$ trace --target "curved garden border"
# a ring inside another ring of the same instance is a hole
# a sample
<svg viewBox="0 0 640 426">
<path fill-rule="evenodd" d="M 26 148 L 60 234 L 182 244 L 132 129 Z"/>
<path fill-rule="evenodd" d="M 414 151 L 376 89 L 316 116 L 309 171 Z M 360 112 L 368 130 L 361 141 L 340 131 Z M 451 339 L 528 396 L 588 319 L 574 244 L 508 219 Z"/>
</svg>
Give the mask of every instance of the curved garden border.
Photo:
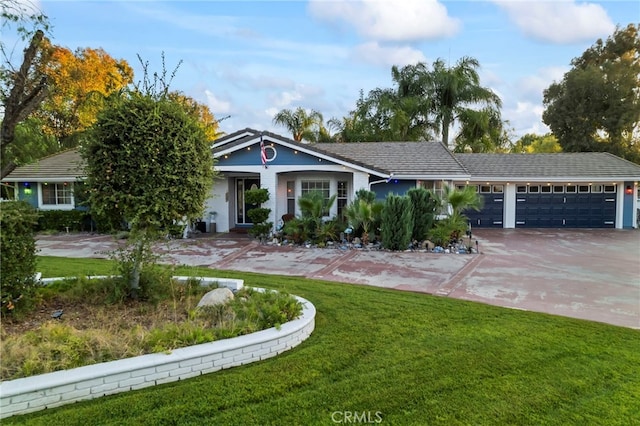
<svg viewBox="0 0 640 426">
<path fill-rule="evenodd" d="M 302 315 L 297 319 L 283 324 L 279 329 L 273 328 L 242 336 L 173 350 L 171 353 L 156 353 L 61 371 L 7 381 L 0 383 L 0 418 L 8 417 L 60 406 L 79 401 L 92 399 L 194 377 L 224 369 L 266 359 L 293 348 L 308 338 L 314 329 L 316 311 L 314 305 L 306 299 L 295 296 L 303 305 Z M 242 280 L 234 280 L 206 277 L 199 280 L 215 281 L 224 286 L 242 286 Z M 188 277 L 175 277 L 182 280 Z"/>
</svg>

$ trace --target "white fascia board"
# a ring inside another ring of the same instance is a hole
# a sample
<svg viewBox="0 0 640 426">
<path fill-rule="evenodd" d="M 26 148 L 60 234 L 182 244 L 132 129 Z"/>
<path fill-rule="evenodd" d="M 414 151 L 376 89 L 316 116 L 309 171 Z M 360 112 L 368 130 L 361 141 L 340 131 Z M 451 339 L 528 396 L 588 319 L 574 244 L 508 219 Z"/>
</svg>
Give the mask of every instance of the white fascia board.
<svg viewBox="0 0 640 426">
<path fill-rule="evenodd" d="M 392 173 L 391 178 L 395 179 L 406 180 L 442 180 L 449 181 L 468 180 L 470 176 L 466 175 L 458 175 L 436 174 L 430 174 L 408 175 L 404 175 Z"/>
<path fill-rule="evenodd" d="M 517 177 L 517 178 L 501 176 L 471 176 L 467 181 L 474 182 L 511 182 L 516 183 L 539 182 L 575 183 L 577 182 L 584 183 L 596 182 L 603 183 L 609 183 L 607 182 L 615 183 L 621 181 L 635 181 L 639 179 L 639 177 L 622 177 L 612 176 L 607 178 L 599 177 L 539 177 Z"/>
<path fill-rule="evenodd" d="M 298 145 L 291 144 L 283 140 L 271 138 L 267 135 L 263 135 L 263 140 L 265 143 L 276 143 L 279 145 L 325 160 L 362 172 L 381 177 L 388 177 L 388 175 L 384 173 L 364 167 L 317 152 Z M 256 137 L 249 140 L 232 148 L 220 151 L 215 153 L 213 158 L 219 158 L 223 156 L 246 148 L 260 141 L 260 137 L 258 134 Z M 310 169 L 314 168 L 310 166 L 306 166 Z M 270 168 L 274 166 L 269 165 Z M 217 164 L 215 167 L 218 168 Z"/>
<path fill-rule="evenodd" d="M 240 139 L 245 138 L 243 137 L 254 135 L 255 133 L 249 131 L 245 131 L 233 137 L 220 142 L 214 142 L 209 148 L 214 149 L 220 146 L 222 146 Z"/>
</svg>

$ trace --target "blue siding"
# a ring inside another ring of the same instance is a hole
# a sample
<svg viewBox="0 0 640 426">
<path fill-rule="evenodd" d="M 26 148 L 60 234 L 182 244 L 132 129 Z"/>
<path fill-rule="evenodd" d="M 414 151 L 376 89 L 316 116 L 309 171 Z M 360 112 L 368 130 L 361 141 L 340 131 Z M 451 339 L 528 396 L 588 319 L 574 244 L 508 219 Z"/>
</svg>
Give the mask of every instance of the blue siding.
<svg viewBox="0 0 640 426">
<path fill-rule="evenodd" d="M 371 190 L 376 193 L 376 200 L 384 200 L 389 193 L 400 195 L 405 195 L 408 190 L 416 187 L 416 181 L 414 180 L 404 181 L 396 179 L 392 179 L 389 183 L 381 183 L 375 184 L 371 186 Z"/>
<path fill-rule="evenodd" d="M 624 193 L 623 198 L 623 228 L 633 228 L 633 198 L 635 197 L 634 182 L 624 182 L 623 189 Z M 631 189 L 631 193 L 627 194 L 626 188 L 629 186 Z"/>
<path fill-rule="evenodd" d="M 19 182 L 18 185 L 18 199 L 25 201 L 35 208 L 38 208 L 38 184 L 34 182 Z M 26 193 L 30 190 L 30 194 Z"/>
<path fill-rule="evenodd" d="M 314 166 L 319 164 L 323 165 L 336 163 L 325 160 L 319 161 L 318 157 L 303 153 L 280 145 L 274 145 L 272 149 L 270 144 L 266 144 L 266 152 L 269 159 L 273 158 L 275 148 L 275 158 L 267 163 L 268 165 L 287 166 L 295 165 L 300 166 Z M 246 148 L 229 154 L 226 159 L 224 155 L 216 160 L 219 166 L 261 166 L 260 145 L 257 143 L 250 147 L 250 150 Z"/>
</svg>

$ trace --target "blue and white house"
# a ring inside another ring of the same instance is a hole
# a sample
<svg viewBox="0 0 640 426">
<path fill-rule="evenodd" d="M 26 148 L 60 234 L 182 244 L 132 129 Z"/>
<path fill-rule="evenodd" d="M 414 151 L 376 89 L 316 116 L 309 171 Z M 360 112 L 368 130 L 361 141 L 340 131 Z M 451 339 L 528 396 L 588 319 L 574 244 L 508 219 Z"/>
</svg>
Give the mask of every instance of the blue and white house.
<svg viewBox="0 0 640 426">
<path fill-rule="evenodd" d="M 345 206 L 354 199 L 356 191 L 363 188 L 373 190 L 379 199 L 384 199 L 388 193 L 404 194 L 408 189 L 421 186 L 439 193 L 446 186 L 472 185 L 484 199 L 483 211 L 468 213 L 473 227 L 521 228 L 637 228 L 638 224 L 640 166 L 607 153 L 503 154 L 457 154 L 451 152 L 440 142 L 387 142 L 306 144 L 272 133 L 246 128 L 214 141 L 211 150 L 219 176 L 207 201 L 203 219 L 209 231 L 224 232 L 253 225 L 246 213 L 252 207 L 244 202 L 244 190 L 260 187 L 268 189 L 271 199 L 263 206 L 272 210 L 270 219 L 276 226 L 284 215 L 299 214 L 297 199 L 309 191 L 322 191 L 327 198 L 335 194 L 337 199 L 329 216 L 340 215 Z M 3 180 L 3 184 L 13 186 L 18 197 L 41 209 L 71 209 L 76 207 L 73 188 L 82 181 L 80 158 L 76 151 L 68 151 L 17 169 Z"/>
</svg>

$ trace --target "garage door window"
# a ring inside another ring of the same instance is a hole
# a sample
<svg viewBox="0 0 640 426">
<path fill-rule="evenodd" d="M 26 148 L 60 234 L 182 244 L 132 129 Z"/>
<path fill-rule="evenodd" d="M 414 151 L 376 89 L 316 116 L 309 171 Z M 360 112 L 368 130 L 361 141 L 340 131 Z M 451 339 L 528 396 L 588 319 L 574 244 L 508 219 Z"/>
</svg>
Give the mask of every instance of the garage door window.
<svg viewBox="0 0 640 426">
<path fill-rule="evenodd" d="M 550 187 L 552 186 L 542 186 L 541 188 L 541 192 L 544 193 L 551 193 L 552 188 Z"/>
<path fill-rule="evenodd" d="M 614 185 L 605 185 L 604 188 L 604 192 L 607 193 L 615 193 L 616 191 L 616 186 Z"/>
<path fill-rule="evenodd" d="M 530 185 L 528 191 L 530 193 L 539 193 L 540 191 L 540 187 L 536 185 Z"/>
<path fill-rule="evenodd" d="M 602 193 L 603 191 L 603 186 L 601 185 L 592 185 L 591 188 L 591 192 L 594 193 Z"/>
<path fill-rule="evenodd" d="M 576 193 L 577 191 L 577 187 L 574 185 L 567 185 L 566 188 L 566 192 L 569 193 Z"/>
<path fill-rule="evenodd" d="M 527 191 L 527 187 L 523 185 L 521 186 L 517 186 L 516 191 L 518 193 L 526 193 Z"/>
<path fill-rule="evenodd" d="M 481 185 L 480 188 L 480 193 L 491 193 L 491 186 L 489 185 Z"/>
<path fill-rule="evenodd" d="M 556 185 L 554 186 L 553 187 L 553 192 L 556 193 L 564 193 L 564 186 L 560 185 Z"/>
<path fill-rule="evenodd" d="M 499 194 L 503 193 L 503 185 L 493 185 L 492 189 L 493 193 L 497 193 Z"/>
<path fill-rule="evenodd" d="M 581 193 L 588 193 L 589 191 L 589 186 L 587 185 L 580 185 L 578 188 L 578 192 Z"/>
</svg>

